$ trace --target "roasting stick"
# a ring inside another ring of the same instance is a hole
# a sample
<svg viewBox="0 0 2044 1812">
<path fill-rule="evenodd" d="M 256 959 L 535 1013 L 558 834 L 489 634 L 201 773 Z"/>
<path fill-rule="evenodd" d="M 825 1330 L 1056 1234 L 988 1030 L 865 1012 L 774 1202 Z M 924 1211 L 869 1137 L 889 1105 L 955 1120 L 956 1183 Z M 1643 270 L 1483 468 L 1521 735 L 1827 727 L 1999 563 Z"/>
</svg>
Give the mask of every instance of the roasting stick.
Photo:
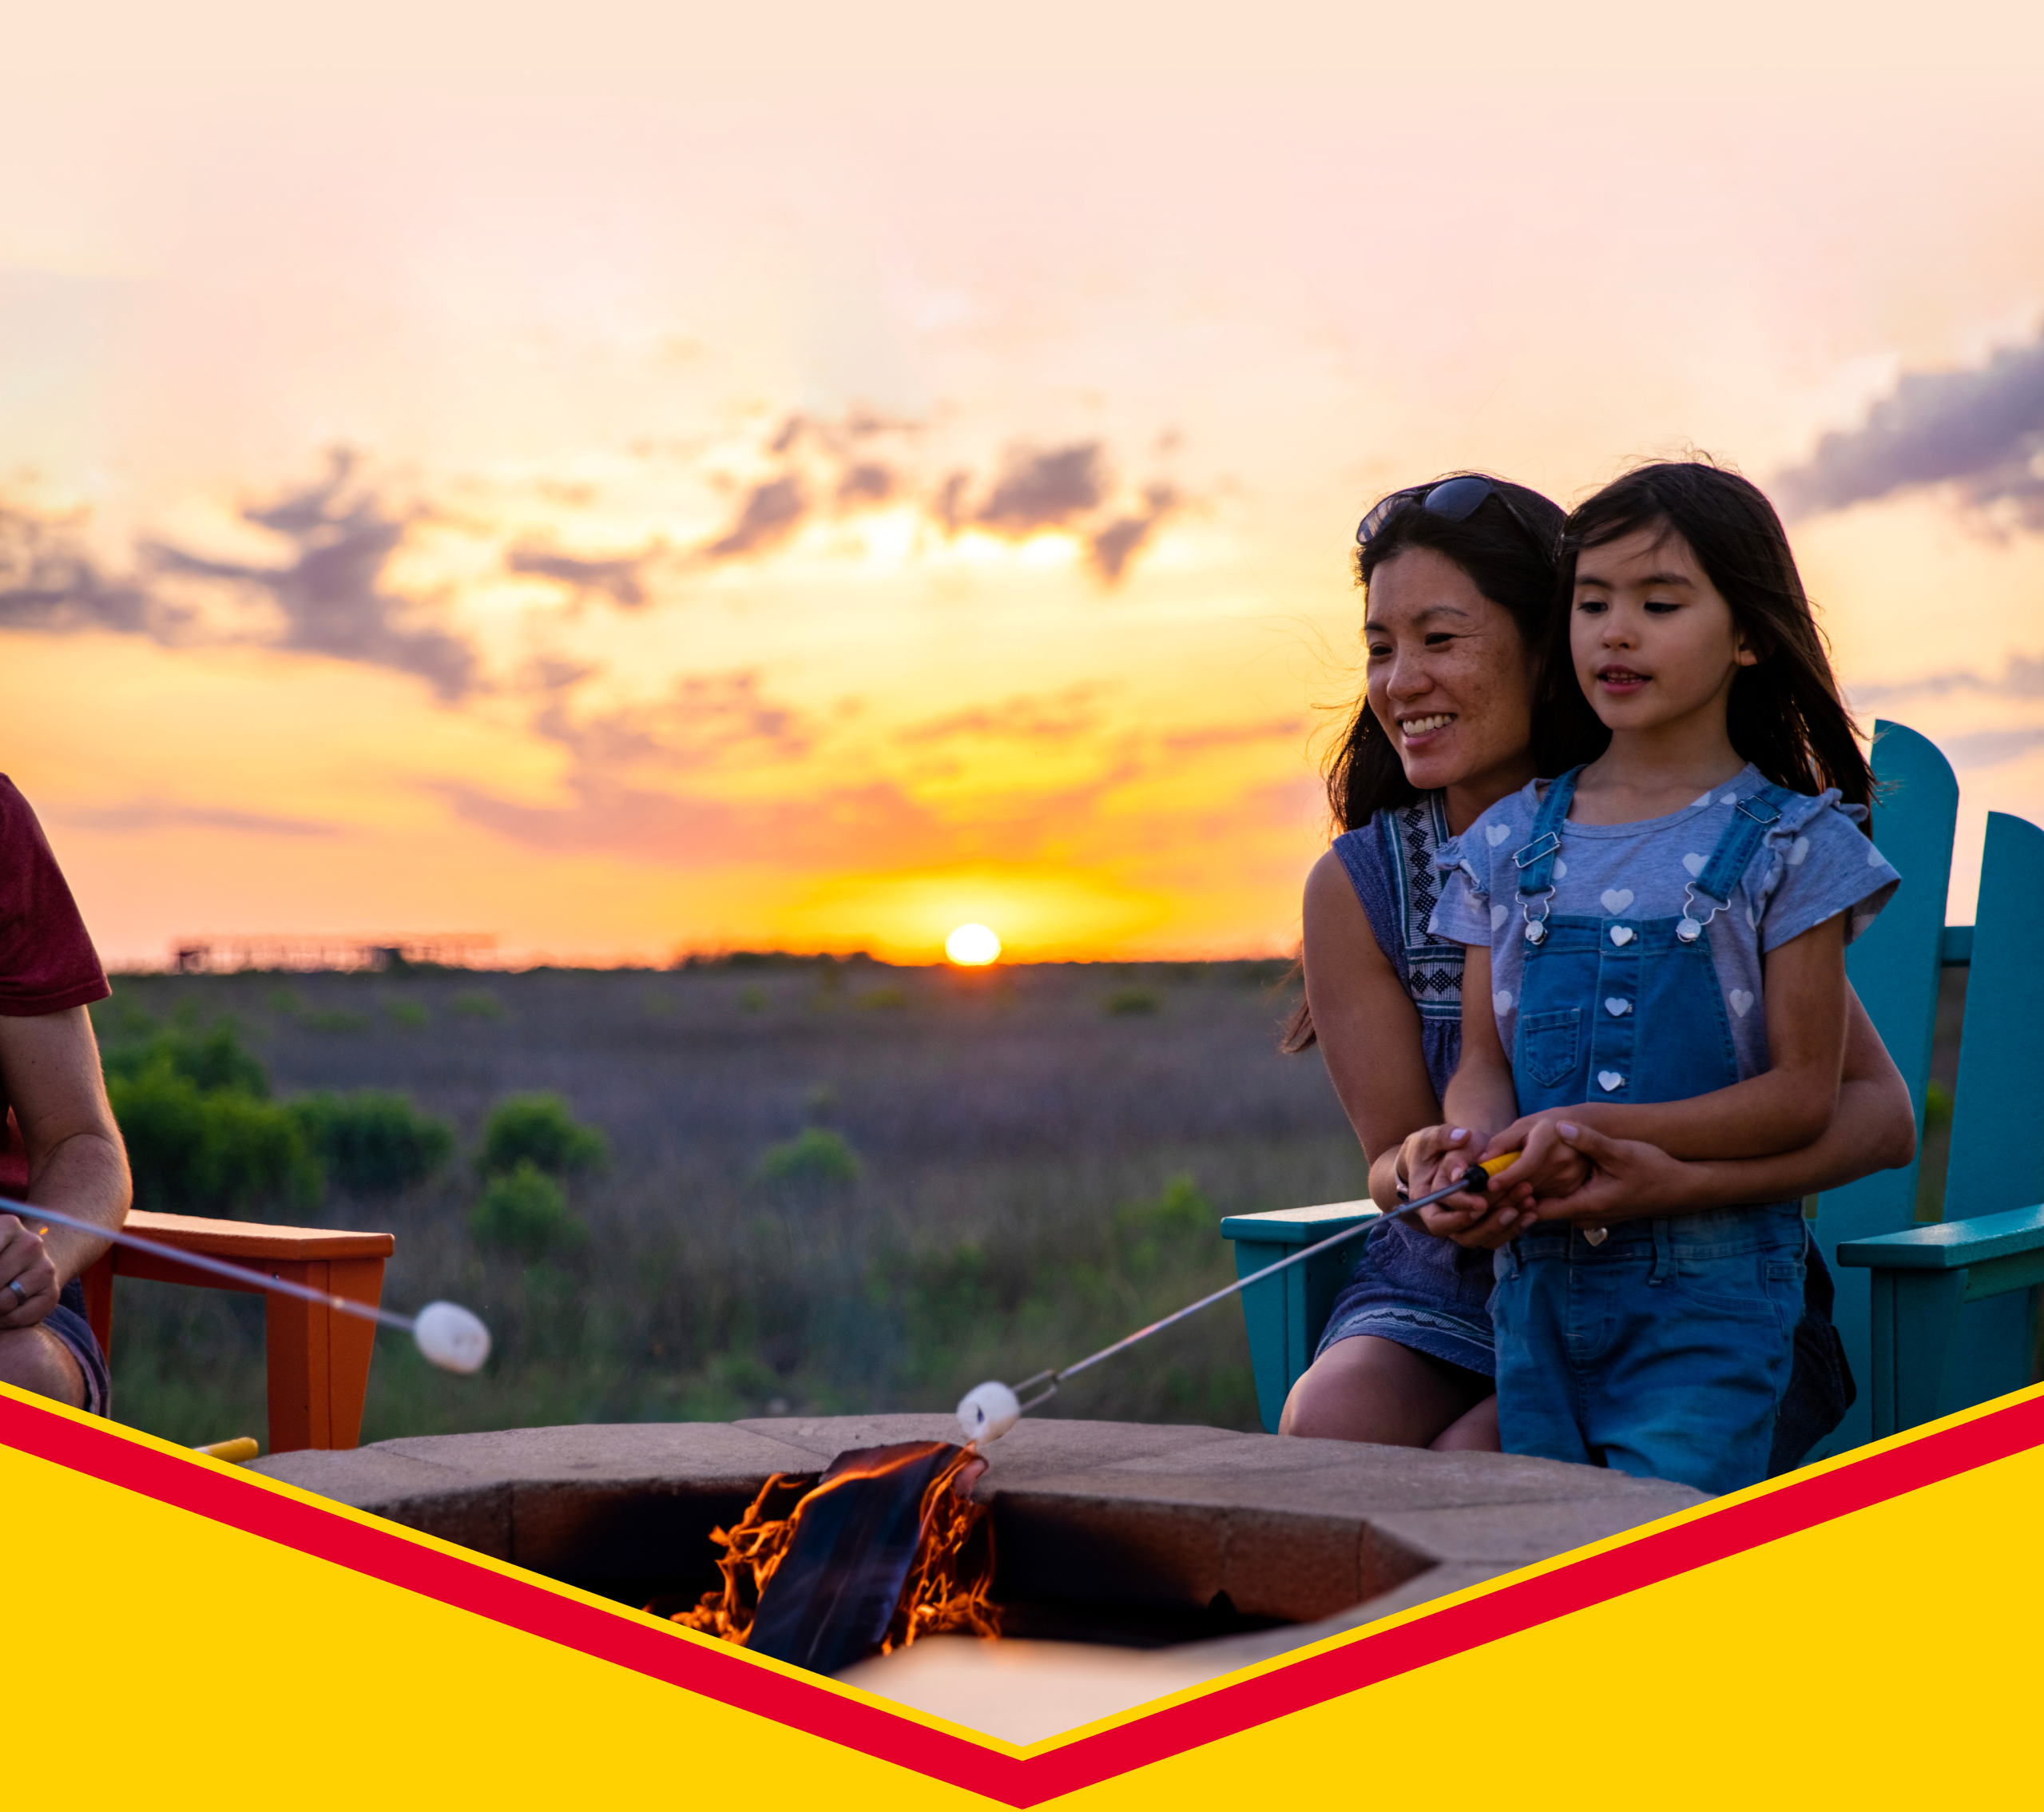
<svg viewBox="0 0 2044 1812">
<path fill-rule="evenodd" d="M 990 1441 L 1006 1433 L 1022 1415 L 1054 1397 L 1062 1382 L 1223 1299 L 1354 1238 L 1358 1230 L 1354 1224 L 1236 1281 L 1066 1367 L 1041 1372 L 1012 1387 L 997 1381 L 984 1383 L 967 1393 L 958 1407 L 958 1420 L 970 1440 Z M 1521 1153 L 1513 1150 L 1470 1166 L 1455 1182 L 1421 1198 L 1405 1202 L 1375 1218 L 1372 1226 L 1404 1218 L 1464 1190 L 1486 1190 L 1491 1179 L 1520 1158 Z M 1040 1385 L 1046 1388 L 1024 1401 L 1020 1394 Z"/>
<path fill-rule="evenodd" d="M 424 1357 L 439 1368 L 466 1375 L 479 1369 L 488 1357 L 491 1340 L 486 1325 L 468 1309 L 445 1301 L 430 1302 L 417 1316 L 407 1316 L 214 1258 L 121 1230 L 114 1230 L 44 1206 L 31 1206 L 0 1196 L 0 1214 L 12 1214 L 26 1224 L 40 1222 L 62 1225 L 176 1263 L 224 1278 L 257 1290 L 282 1294 L 411 1333 Z"/>
</svg>

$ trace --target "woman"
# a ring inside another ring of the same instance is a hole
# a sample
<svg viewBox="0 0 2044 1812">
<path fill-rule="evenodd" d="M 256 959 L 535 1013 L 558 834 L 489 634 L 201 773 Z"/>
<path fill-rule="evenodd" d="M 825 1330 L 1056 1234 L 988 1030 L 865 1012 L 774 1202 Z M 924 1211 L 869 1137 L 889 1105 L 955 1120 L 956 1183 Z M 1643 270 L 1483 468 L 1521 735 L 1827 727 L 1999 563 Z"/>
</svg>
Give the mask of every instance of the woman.
<svg viewBox="0 0 2044 1812">
<path fill-rule="evenodd" d="M 1306 999 L 1285 1042 L 1295 1051 L 1316 1042 L 1369 1160 L 1371 1198 L 1394 1206 L 1410 1167 L 1432 1155 L 1442 1092 L 1459 1057 L 1462 950 L 1427 933 L 1436 893 L 1438 846 L 1537 774 L 1557 774 L 1595 753 L 1559 745 L 1570 732 L 1534 722 L 1538 644 L 1554 597 L 1554 552 L 1563 512 L 1539 494 L 1476 474 L 1391 493 L 1358 528 L 1357 575 L 1367 594 L 1367 688 L 1328 772 L 1329 801 L 1340 833 L 1308 877 L 1304 906 Z M 1439 1448 L 1498 1448 L 1488 1302 L 1493 1245 L 1510 1237 L 1527 1203 L 1522 1191 L 1502 1197 L 1472 1244 L 1458 1244 L 1404 1221 L 1373 1231 L 1351 1284 L 1336 1301 L 1313 1365 L 1294 1386 L 1280 1424 L 1284 1433 Z M 1800 1196 L 1909 1159 L 1915 1124 L 1907 1090 L 1855 997 L 1837 1111 L 1825 1134 L 1803 1150 L 1772 1158 L 1680 1164 L 1651 1147 L 1583 1134 L 1581 1182 L 1573 1194 L 1542 1203 L 1541 1218 L 1594 1224 Z M 1794 1373 L 1780 1419 L 1774 1469 L 1792 1468 L 1850 1405 L 1852 1390 L 1829 1318 L 1832 1281 L 1812 1246 Z"/>
</svg>

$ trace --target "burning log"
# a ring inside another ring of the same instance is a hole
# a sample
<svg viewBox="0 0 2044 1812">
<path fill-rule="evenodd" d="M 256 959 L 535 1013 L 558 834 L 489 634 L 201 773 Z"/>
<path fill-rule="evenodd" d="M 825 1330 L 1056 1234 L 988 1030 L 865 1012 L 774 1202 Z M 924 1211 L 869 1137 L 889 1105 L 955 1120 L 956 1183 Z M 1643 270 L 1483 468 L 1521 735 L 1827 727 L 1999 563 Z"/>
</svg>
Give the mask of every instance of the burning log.
<svg viewBox="0 0 2044 1812">
<path fill-rule="evenodd" d="M 994 1571 L 993 1532 L 985 1509 L 967 1495 L 986 1464 L 972 1448 L 928 1440 L 846 1452 L 820 1476 L 775 1474 L 732 1529 L 712 1531 L 723 1584 L 673 1621 L 821 1673 L 831 1673 L 876 1651 L 885 1655 L 924 1635 L 966 1631 L 990 1638 L 998 1634 L 998 1612 L 988 1599 Z"/>
</svg>

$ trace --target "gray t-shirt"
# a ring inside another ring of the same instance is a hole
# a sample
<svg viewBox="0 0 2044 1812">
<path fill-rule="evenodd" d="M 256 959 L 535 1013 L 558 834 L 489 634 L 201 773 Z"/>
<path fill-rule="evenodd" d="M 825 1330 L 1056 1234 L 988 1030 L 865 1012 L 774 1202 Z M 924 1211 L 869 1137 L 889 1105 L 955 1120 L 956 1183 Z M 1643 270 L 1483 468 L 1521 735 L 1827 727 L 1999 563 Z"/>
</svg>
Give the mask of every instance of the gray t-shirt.
<svg viewBox="0 0 2044 1812">
<path fill-rule="evenodd" d="M 1898 886 L 1900 877 L 1857 826 L 1867 817 L 1864 807 L 1843 805 L 1835 789 L 1816 797 L 1794 795 L 1760 842 L 1723 910 L 1710 920 L 1705 934 L 1726 1003 L 1741 1080 L 1770 1068 L 1762 999 L 1762 955 L 1844 912 L 1848 944 L 1869 924 Z M 1673 815 L 1627 824 L 1593 825 L 1565 821 L 1547 910 L 1556 916 L 1657 918 L 1680 916 L 1688 888 L 1714 852 L 1735 803 L 1766 786 L 1766 778 L 1751 765 Z M 1537 781 L 1495 805 L 1439 852 L 1447 884 L 1429 929 L 1461 944 L 1490 946 L 1494 1005 L 1502 1046 L 1511 1051 L 1526 952 L 1515 853 L 1532 842 L 1534 820 L 1548 783 Z"/>
</svg>

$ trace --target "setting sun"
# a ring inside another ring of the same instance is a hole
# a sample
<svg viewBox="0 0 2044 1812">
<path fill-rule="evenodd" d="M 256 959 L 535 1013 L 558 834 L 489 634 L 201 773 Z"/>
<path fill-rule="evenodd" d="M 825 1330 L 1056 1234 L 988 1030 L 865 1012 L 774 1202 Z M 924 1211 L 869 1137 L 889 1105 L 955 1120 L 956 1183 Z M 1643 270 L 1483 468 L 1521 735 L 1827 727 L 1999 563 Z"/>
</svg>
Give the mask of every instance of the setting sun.
<svg viewBox="0 0 2044 1812">
<path fill-rule="evenodd" d="M 996 933 L 984 925 L 968 923 L 955 928 L 946 940 L 945 951 L 951 961 L 960 966 L 983 966 L 996 961 L 1002 952 L 1002 944 Z"/>
</svg>

